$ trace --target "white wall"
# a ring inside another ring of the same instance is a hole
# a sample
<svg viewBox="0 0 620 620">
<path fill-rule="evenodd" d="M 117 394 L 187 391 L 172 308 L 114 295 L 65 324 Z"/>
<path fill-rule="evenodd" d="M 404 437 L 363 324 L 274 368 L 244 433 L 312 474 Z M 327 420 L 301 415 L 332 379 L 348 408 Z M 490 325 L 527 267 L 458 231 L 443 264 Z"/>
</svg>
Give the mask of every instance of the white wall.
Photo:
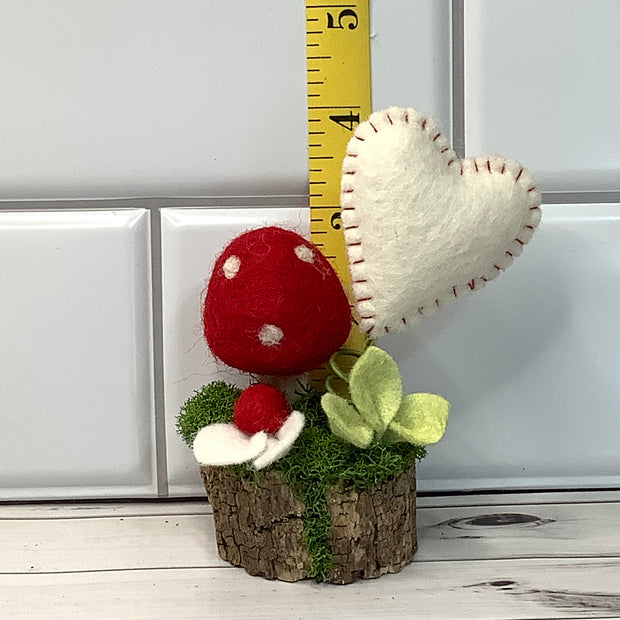
<svg viewBox="0 0 620 620">
<path fill-rule="evenodd" d="M 0 27 L 0 71 L 3 147 L 0 153 L 1 199 L 143 196 L 185 196 L 307 193 L 304 6 L 301 1 L 193 0 L 96 0 L 88 3 L 78 0 L 2 0 Z M 380 105 L 417 103 L 449 122 L 448 3 L 418 2 L 414 12 L 411 3 L 403 0 L 373 9 L 374 30 L 373 53 L 375 79 L 375 103 Z"/>
<path fill-rule="evenodd" d="M 305 146 L 304 67 L 305 52 L 303 3 L 280 0 L 254 4 L 243 0 L 210 1 L 82 0 L 3 0 L 0 24 L 0 73 L 3 126 L 0 182 L 3 198 L 89 197 L 304 192 Z"/>
<path fill-rule="evenodd" d="M 196 467 L 174 433 L 174 418 L 183 399 L 203 383 L 228 372 L 211 361 L 199 333 L 200 296 L 212 257 L 232 232 L 262 222 L 285 222 L 304 230 L 307 224 L 304 3 L 287 0 L 78 1 L 0 0 L 0 260 L 2 264 L 0 314 L 0 499 L 23 498 L 179 495 L 201 493 Z M 411 105 L 433 114 L 469 156 L 498 151 L 527 163 L 545 192 L 543 225 L 522 257 L 499 281 L 433 318 L 408 338 L 381 341 L 401 362 L 408 390 L 437 390 L 453 401 L 450 431 L 420 467 L 420 487 L 429 490 L 503 488 L 616 486 L 620 485 L 620 323 L 616 311 L 620 271 L 620 74 L 617 69 L 619 5 L 613 0 L 494 0 L 377 0 L 371 4 L 373 106 Z"/>
</svg>

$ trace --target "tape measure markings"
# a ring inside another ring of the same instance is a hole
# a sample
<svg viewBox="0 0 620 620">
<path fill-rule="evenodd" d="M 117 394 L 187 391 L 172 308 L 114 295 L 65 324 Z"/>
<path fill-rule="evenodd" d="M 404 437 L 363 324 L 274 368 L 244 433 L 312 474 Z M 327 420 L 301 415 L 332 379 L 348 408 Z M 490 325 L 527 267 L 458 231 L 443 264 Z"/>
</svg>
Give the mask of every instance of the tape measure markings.
<svg viewBox="0 0 620 620">
<path fill-rule="evenodd" d="M 340 195 L 341 167 L 346 147 L 356 126 L 370 114 L 369 0 L 345 3 L 318 3 L 306 0 L 306 43 L 307 99 L 310 227 L 311 239 L 321 250 L 339 275 L 352 303 L 351 285 L 340 216 Z M 355 349 L 360 349 L 365 338 L 354 328 L 346 346 Z"/>
</svg>

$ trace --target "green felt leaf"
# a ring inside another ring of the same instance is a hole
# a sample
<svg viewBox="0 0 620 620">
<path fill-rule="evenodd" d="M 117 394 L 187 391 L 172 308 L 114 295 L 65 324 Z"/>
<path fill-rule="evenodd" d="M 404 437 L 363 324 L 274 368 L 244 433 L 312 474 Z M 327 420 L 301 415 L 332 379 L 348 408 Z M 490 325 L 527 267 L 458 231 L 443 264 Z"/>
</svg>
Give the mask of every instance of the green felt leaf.
<svg viewBox="0 0 620 620">
<path fill-rule="evenodd" d="M 422 393 L 416 393 L 405 397 L 398 412 L 391 422 L 385 438 L 389 442 L 406 441 L 415 445 L 423 446 L 437 442 L 444 434 L 447 422 L 449 410 L 449 402 L 437 395 Z"/>
<path fill-rule="evenodd" d="M 362 417 L 377 433 L 380 438 L 398 411 L 402 400 L 402 383 L 397 364 L 386 352 L 371 345 L 360 357 L 351 370 L 349 380 L 349 388 L 352 400 Z"/>
<path fill-rule="evenodd" d="M 374 434 L 372 429 L 362 418 L 356 409 L 348 401 L 341 397 L 330 393 L 325 393 L 321 399 L 321 404 L 327 416 L 330 429 L 332 433 L 359 448 L 366 448 L 371 444 Z"/>
</svg>

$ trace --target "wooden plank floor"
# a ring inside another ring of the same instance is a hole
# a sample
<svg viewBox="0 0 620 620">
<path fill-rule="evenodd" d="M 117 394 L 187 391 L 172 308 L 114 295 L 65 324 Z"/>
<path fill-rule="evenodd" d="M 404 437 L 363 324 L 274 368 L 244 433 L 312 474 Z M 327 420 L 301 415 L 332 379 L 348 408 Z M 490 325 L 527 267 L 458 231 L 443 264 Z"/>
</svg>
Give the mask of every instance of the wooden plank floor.
<svg viewBox="0 0 620 620">
<path fill-rule="evenodd" d="M 126 619 L 238 619 L 491 618 L 620 618 L 620 492 L 514 494 L 427 498 L 419 499 L 419 551 L 414 562 L 400 573 L 342 587 L 306 581 L 290 584 L 254 578 L 218 559 L 209 505 L 201 502 L 166 502 L 79 504 L 0 505 L 0 619 L 5 620 L 28 618 L 50 620 L 76 618 Z"/>
</svg>

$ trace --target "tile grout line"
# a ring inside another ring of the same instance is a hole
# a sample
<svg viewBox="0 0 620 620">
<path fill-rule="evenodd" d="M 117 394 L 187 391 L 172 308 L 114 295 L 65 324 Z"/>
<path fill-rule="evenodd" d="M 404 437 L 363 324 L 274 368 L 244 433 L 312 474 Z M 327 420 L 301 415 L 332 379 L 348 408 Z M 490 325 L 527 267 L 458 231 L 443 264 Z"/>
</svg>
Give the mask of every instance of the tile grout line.
<svg viewBox="0 0 620 620">
<path fill-rule="evenodd" d="M 567 191 L 563 192 L 559 191 L 541 191 L 543 204 L 578 204 L 582 205 L 593 204 L 620 203 L 620 191 L 606 190 L 601 191 Z"/>
<path fill-rule="evenodd" d="M 163 319 L 162 251 L 161 246 L 161 210 L 152 208 L 151 215 L 151 291 L 153 339 L 152 344 L 153 399 L 154 411 L 156 475 L 157 497 L 168 497 L 169 493 L 167 470 L 166 427 L 164 391 L 164 382 Z"/>
<path fill-rule="evenodd" d="M 452 124 L 452 138 L 453 148 L 459 159 L 465 157 L 465 93 L 464 70 L 464 0 L 452 0 L 451 9 L 451 62 Z"/>
<path fill-rule="evenodd" d="M 156 196 L 140 196 L 132 197 L 114 196 L 98 198 L 60 198 L 38 199 L 0 199 L 0 211 L 31 211 L 82 210 L 108 210 L 141 208 L 153 211 L 163 208 L 236 208 L 289 207 L 302 207 L 308 205 L 308 194 L 248 194 L 242 195 L 169 196 L 164 195 Z"/>
<path fill-rule="evenodd" d="M 151 212 L 156 212 L 162 208 L 202 209 L 217 208 L 238 208 L 259 209 L 265 207 L 307 207 L 308 200 L 307 195 L 272 195 L 232 197 L 226 196 L 213 196 L 182 198 L 153 197 L 131 198 L 109 198 L 80 200 L 64 199 L 10 201 L 0 200 L 0 213 L 4 211 L 31 211 L 96 210 L 145 209 Z M 543 202 L 550 204 L 620 203 L 620 190 L 577 190 L 542 190 Z M 453 135 L 464 135 L 463 116 L 463 105 L 461 101 L 454 108 L 458 107 L 462 114 L 453 114 L 453 124 L 458 121 L 457 126 L 453 126 Z M 464 138 L 460 137 L 461 142 L 454 147 L 460 158 Z"/>
</svg>

